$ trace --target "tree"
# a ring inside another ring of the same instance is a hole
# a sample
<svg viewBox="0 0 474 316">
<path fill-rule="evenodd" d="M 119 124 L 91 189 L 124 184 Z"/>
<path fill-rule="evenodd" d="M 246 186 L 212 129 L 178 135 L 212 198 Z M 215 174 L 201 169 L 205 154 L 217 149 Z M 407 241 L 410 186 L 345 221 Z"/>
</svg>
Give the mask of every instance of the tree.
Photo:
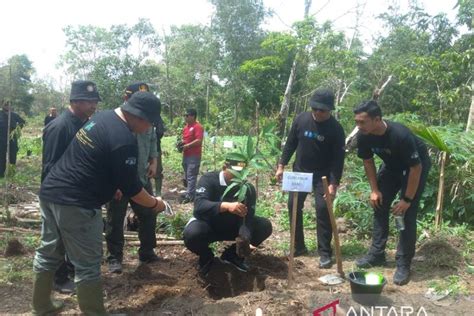
<svg viewBox="0 0 474 316">
<path fill-rule="evenodd" d="M 6 65 L 0 67 L 0 99 L 9 99 L 17 111 L 22 111 L 29 115 L 32 102 L 33 102 L 33 97 L 30 92 L 31 86 L 31 77 L 35 71 L 31 62 L 26 55 L 15 55 L 8 59 Z"/>
</svg>

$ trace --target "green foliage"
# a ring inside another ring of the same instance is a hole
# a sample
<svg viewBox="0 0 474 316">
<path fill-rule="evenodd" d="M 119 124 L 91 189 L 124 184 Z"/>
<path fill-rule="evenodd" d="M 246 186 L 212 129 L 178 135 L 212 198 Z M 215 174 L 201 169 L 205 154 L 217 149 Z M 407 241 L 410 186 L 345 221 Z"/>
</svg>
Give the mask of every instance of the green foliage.
<svg viewBox="0 0 474 316">
<path fill-rule="evenodd" d="M 9 100 L 13 107 L 14 111 L 19 112 L 23 112 L 29 114 L 33 101 L 33 97 L 30 92 L 32 86 L 31 81 L 31 76 L 36 72 L 31 62 L 26 55 L 15 55 L 8 59 L 5 65 L 0 65 L 0 101 L 4 99 Z"/>
<path fill-rule="evenodd" d="M 176 213 L 175 216 L 171 217 L 166 217 L 164 216 L 159 219 L 160 222 L 163 223 L 164 231 L 167 235 L 172 237 L 176 239 L 182 239 L 183 235 L 184 227 L 191 217 L 191 214 L 187 213 Z"/>
<path fill-rule="evenodd" d="M 341 251 L 342 255 L 350 257 L 357 256 L 361 255 L 366 253 L 367 250 L 365 245 L 358 239 L 350 239 L 344 241 L 341 246 Z"/>
<path fill-rule="evenodd" d="M 449 294 L 449 296 L 456 297 L 463 295 L 467 295 L 469 292 L 464 282 L 459 275 L 451 275 L 439 280 L 434 280 L 429 282 L 429 287 L 434 288 L 435 292 L 439 294 L 442 294 L 447 291 Z"/>
</svg>

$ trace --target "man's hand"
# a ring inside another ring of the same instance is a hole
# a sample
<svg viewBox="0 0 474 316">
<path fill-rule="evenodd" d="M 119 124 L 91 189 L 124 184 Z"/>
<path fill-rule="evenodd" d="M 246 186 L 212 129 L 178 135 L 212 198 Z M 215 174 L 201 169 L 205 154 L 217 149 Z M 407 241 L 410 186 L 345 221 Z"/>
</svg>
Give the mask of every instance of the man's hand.
<svg viewBox="0 0 474 316">
<path fill-rule="evenodd" d="M 377 209 L 381 207 L 383 202 L 383 200 L 382 193 L 379 191 L 372 191 L 370 195 L 370 202 L 371 206 Z"/>
<path fill-rule="evenodd" d="M 280 164 L 279 163 L 275 176 L 278 182 L 281 182 L 282 180 L 284 170 L 284 166 Z"/>
<path fill-rule="evenodd" d="M 117 200 L 121 200 L 123 196 L 122 192 L 120 191 L 122 190 L 117 189 L 116 193 L 114 195 L 114 199 Z"/>
<path fill-rule="evenodd" d="M 393 207 L 392 211 L 394 215 L 400 215 L 400 216 L 404 215 L 408 208 L 410 207 L 411 203 L 407 202 L 403 200 L 401 200 Z"/>
<path fill-rule="evenodd" d="M 154 178 L 156 176 L 157 164 L 157 159 L 155 158 L 150 160 L 149 165 L 147 169 L 147 175 L 145 175 L 149 178 Z"/>
<path fill-rule="evenodd" d="M 334 200 L 335 197 L 337 192 L 338 185 L 334 184 L 330 184 L 328 187 L 329 194 L 331 199 Z"/>
<path fill-rule="evenodd" d="M 237 215 L 241 217 L 245 217 L 246 216 L 248 211 L 246 206 L 243 204 L 239 202 L 222 202 L 225 203 L 225 208 L 229 213 Z"/>
</svg>

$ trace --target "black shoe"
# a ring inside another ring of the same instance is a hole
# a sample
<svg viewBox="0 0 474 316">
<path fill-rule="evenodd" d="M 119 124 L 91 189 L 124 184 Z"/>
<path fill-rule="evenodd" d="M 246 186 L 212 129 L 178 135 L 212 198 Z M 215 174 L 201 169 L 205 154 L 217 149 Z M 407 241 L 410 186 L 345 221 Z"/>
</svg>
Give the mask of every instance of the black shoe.
<svg viewBox="0 0 474 316">
<path fill-rule="evenodd" d="M 65 282 L 59 283 L 55 281 L 54 284 L 54 290 L 60 293 L 65 294 L 74 294 L 76 290 L 75 289 L 75 285 L 73 281 L 68 278 L 68 279 L 65 280 Z"/>
<path fill-rule="evenodd" d="M 207 277 L 209 273 L 214 262 L 214 257 L 213 257 L 209 260 L 208 260 L 204 263 L 203 264 L 199 263 L 198 268 L 198 275 L 202 278 L 203 278 Z"/>
<path fill-rule="evenodd" d="M 403 265 L 397 265 L 397 268 L 395 273 L 393 279 L 394 284 L 399 285 L 404 285 L 408 283 L 409 282 L 410 274 L 410 266 L 405 264 L 401 264 Z"/>
<path fill-rule="evenodd" d="M 224 252 L 221 256 L 221 260 L 226 263 L 232 265 L 240 271 L 244 272 L 248 272 L 250 270 L 249 266 L 245 263 L 245 259 L 243 258 L 238 257 L 235 251 L 224 251 Z"/>
<path fill-rule="evenodd" d="M 181 203 L 184 204 L 191 203 L 195 200 L 193 198 L 189 196 L 185 196 L 182 201 Z"/>
<path fill-rule="evenodd" d="M 372 254 L 368 254 L 363 257 L 356 260 L 355 263 L 358 268 L 368 268 L 376 266 L 382 266 L 386 264 L 386 260 L 384 255 L 377 256 Z"/>
<path fill-rule="evenodd" d="M 115 273 L 119 274 L 122 273 L 122 264 L 119 260 L 115 259 L 112 259 L 108 261 L 108 271 L 111 273 Z"/>
<path fill-rule="evenodd" d="M 155 254 L 151 254 L 153 255 L 144 256 L 139 258 L 140 264 L 148 264 L 156 262 L 160 260 L 160 258 Z"/>
<path fill-rule="evenodd" d="M 298 257 L 300 256 L 307 255 L 308 253 L 308 251 L 306 247 L 299 249 L 295 249 L 294 253 L 294 257 Z"/>
<path fill-rule="evenodd" d="M 327 269 L 331 268 L 332 264 L 332 261 L 331 256 L 327 255 L 320 255 L 319 268 L 323 269 Z"/>
</svg>

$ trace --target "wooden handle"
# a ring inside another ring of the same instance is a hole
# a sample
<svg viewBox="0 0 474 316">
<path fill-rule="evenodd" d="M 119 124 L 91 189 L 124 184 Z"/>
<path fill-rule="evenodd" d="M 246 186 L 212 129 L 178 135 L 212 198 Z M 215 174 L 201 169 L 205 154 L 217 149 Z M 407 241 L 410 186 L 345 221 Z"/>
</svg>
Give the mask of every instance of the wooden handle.
<svg viewBox="0 0 474 316">
<path fill-rule="evenodd" d="M 341 252 L 338 232 L 333 210 L 332 200 L 330 196 L 329 191 L 328 181 L 325 175 L 322 179 L 325 195 L 325 199 L 327 206 L 331 224 L 334 238 L 336 256 L 337 270 L 341 277 L 344 277 L 344 272 L 343 272 Z"/>
</svg>

